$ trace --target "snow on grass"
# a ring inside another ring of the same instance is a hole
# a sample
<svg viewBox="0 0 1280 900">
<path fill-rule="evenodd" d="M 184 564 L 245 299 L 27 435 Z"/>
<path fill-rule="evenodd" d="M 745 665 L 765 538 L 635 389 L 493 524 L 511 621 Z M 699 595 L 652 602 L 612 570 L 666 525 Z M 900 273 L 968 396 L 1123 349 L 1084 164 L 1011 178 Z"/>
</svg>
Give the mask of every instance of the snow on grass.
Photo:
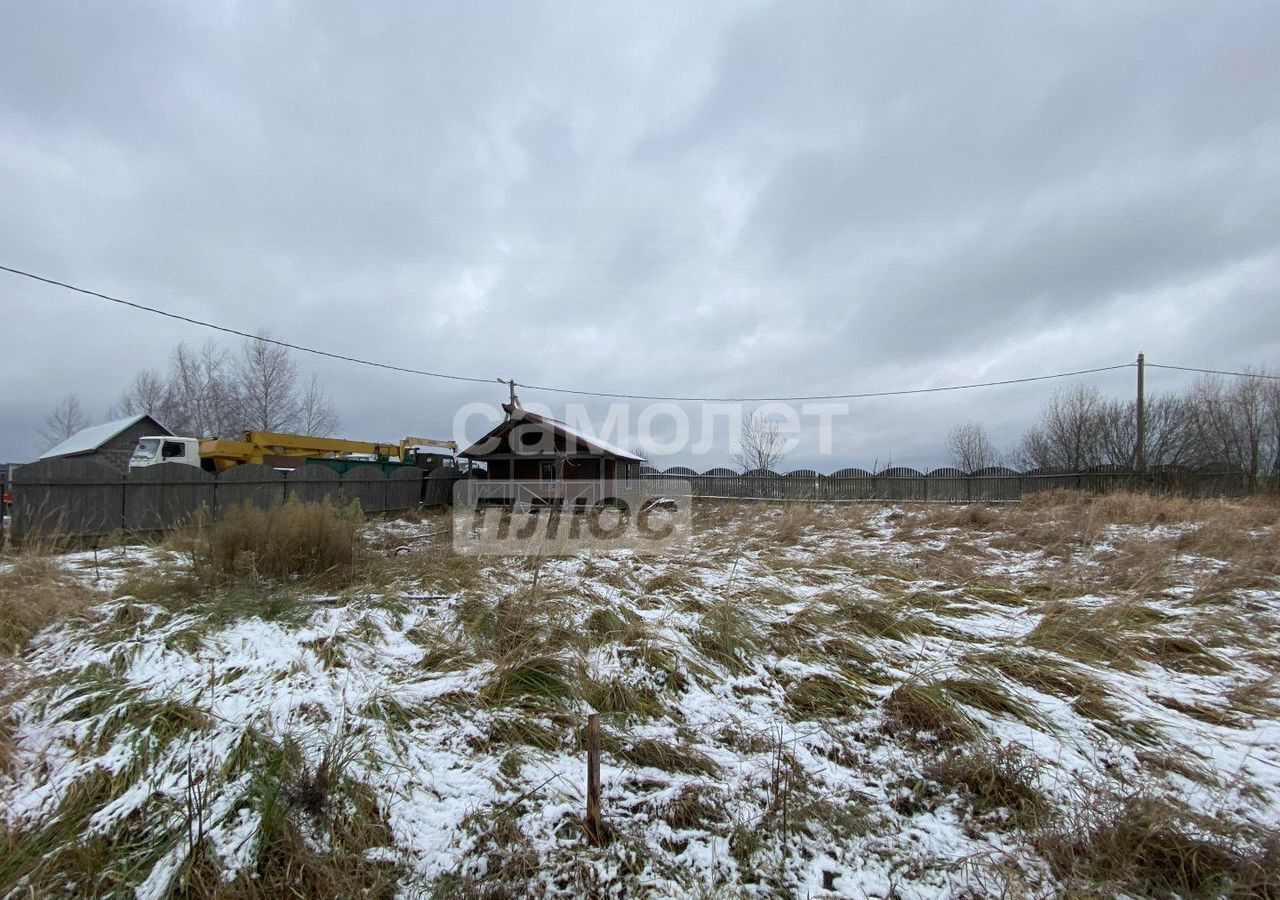
<svg viewBox="0 0 1280 900">
<path fill-rule="evenodd" d="M 11 863 L 0 865 L 0 891 L 89 884 L 107 858 L 118 884 L 150 897 L 205 877 L 232 886 L 260 876 L 292 833 L 307 859 L 338 858 L 359 882 L 397 892 L 646 895 L 951 896 L 985 892 L 1052 893 L 1084 880 L 1098 891 L 1159 890 L 1141 852 L 1119 853 L 1135 810 L 1167 810 L 1137 846 L 1213 838 L 1239 848 L 1274 840 L 1280 785 L 1275 572 L 1204 599 L 1199 585 L 1227 562 L 1187 548 L 1146 554 L 1143 543 L 1173 547 L 1196 529 L 1175 524 L 1057 524 L 1036 547 L 1027 511 L 972 514 L 980 528 L 953 523 L 954 513 L 878 508 L 781 513 L 749 507 L 716 511 L 687 547 L 664 558 L 618 554 L 535 561 L 453 559 L 437 537 L 377 561 L 367 580 L 322 593 L 300 584 L 238 583 L 170 599 L 160 590 L 174 562 L 163 548 L 132 548 L 107 560 L 68 554 L 61 565 L 104 592 L 88 618 L 47 628 L 9 668 L 13 761 L 0 786 Z M 610 843 L 593 848 L 583 832 L 586 713 L 604 712 L 603 792 Z M 1276 860 L 1241 850 L 1186 884 L 1164 885 L 1185 894 L 1272 878 Z M 435 524 L 379 522 L 369 528 L 374 547 L 395 548 L 435 535 Z M 123 594 L 142 570 L 158 573 L 145 601 Z M 79 835 L 103 854 L 87 860 L 58 848 Z M 1253 540 L 1275 534 L 1253 522 Z"/>
</svg>

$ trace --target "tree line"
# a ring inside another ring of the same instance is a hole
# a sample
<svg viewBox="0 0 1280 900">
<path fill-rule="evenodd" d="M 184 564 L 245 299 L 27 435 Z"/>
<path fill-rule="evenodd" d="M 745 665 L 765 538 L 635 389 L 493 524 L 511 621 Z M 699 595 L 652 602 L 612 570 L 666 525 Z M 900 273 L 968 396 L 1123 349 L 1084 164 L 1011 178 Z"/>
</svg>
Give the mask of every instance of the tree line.
<svg viewBox="0 0 1280 900">
<path fill-rule="evenodd" d="M 246 339 L 236 353 L 211 338 L 197 348 L 181 342 L 172 350 L 166 370 L 148 368 L 137 372 L 108 411 L 107 420 L 147 413 L 175 434 L 203 438 L 233 438 L 248 430 L 330 435 L 338 428 L 339 418 L 328 395 L 314 373 L 304 380 L 288 348 L 261 340 Z M 48 449 L 89 425 L 89 414 L 77 395 L 68 395 L 58 403 L 40 433 Z"/>
<path fill-rule="evenodd" d="M 1148 397 L 1145 402 L 1145 465 L 1240 470 L 1252 479 L 1280 475 L 1280 381 L 1267 369 L 1244 369 L 1248 377 L 1201 376 L 1186 392 Z M 1105 465 L 1135 468 L 1138 438 L 1136 401 L 1105 398 L 1093 386 L 1079 385 L 1056 392 L 1043 406 L 1038 419 L 1009 451 L 998 453 L 981 423 L 969 422 L 951 428 L 947 443 L 953 465 L 970 472 L 1000 464 L 1026 469 L 1038 468 L 1076 470 Z"/>
</svg>

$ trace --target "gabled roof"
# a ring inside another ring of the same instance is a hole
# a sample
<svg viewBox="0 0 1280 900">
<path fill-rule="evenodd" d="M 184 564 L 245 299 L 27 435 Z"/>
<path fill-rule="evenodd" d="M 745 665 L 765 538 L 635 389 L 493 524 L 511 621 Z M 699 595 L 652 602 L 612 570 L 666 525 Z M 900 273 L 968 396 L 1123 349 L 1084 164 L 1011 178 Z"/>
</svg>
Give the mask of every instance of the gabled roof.
<svg viewBox="0 0 1280 900">
<path fill-rule="evenodd" d="M 144 420 L 149 420 L 156 425 L 158 435 L 166 435 L 171 433 L 148 415 L 144 413 L 115 420 L 83 429 L 43 453 L 39 459 L 76 455 L 94 451 L 129 428 Z"/>
<path fill-rule="evenodd" d="M 520 407 L 504 403 L 503 408 L 508 414 L 508 418 L 458 455 L 468 458 L 483 457 L 487 455 L 478 448 L 491 438 L 503 436 L 517 425 L 523 423 L 538 424 L 563 437 L 573 444 L 590 451 L 630 461 L 643 462 L 644 458 L 632 452 L 584 433 L 558 420 L 531 412 Z"/>
</svg>

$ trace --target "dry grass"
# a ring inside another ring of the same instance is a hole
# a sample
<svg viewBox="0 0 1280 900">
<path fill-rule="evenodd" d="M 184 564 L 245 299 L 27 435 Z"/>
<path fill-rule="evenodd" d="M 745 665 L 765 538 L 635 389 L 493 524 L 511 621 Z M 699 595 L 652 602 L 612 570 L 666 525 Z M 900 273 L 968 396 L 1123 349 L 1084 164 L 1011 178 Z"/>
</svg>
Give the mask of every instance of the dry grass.
<svg viewBox="0 0 1280 900">
<path fill-rule="evenodd" d="M 696 775 L 714 776 L 720 773 L 720 767 L 709 757 L 684 741 L 672 741 L 655 738 L 630 739 L 606 730 L 602 735 L 602 752 L 639 768 L 652 768 L 668 772 L 679 772 Z"/>
<path fill-rule="evenodd" d="M 1049 603 L 1044 607 L 1040 621 L 1025 639 L 1030 646 L 1067 656 L 1087 664 L 1133 668 L 1137 651 L 1122 608 L 1113 605 L 1099 608 L 1059 601 Z"/>
<path fill-rule="evenodd" d="M 912 742 L 950 744 L 968 741 L 977 734 L 977 724 L 962 710 L 939 680 L 913 680 L 902 682 L 884 701 L 885 731 L 898 733 Z"/>
<path fill-rule="evenodd" d="M 992 668 L 1009 678 L 1043 693 L 1067 699 L 1074 699 L 1091 692 L 1105 696 L 1105 689 L 1097 679 L 1083 668 L 1040 653 L 1028 653 L 997 649 L 970 653 L 965 659 L 967 664 Z"/>
<path fill-rule="evenodd" d="M 631 810 L 671 828 L 663 850 L 680 856 L 692 828 L 723 836 L 754 887 L 783 887 L 773 869 L 785 846 L 776 799 L 733 795 L 729 750 L 758 755 L 772 748 L 740 727 L 702 733 L 681 705 L 693 684 L 744 700 L 760 714 L 808 722 L 809 750 L 842 767 L 873 766 L 881 754 L 913 769 L 893 772 L 924 792 L 913 805 L 869 815 L 847 796 L 817 797 L 798 786 L 788 809 L 791 826 L 828 839 L 860 829 L 901 828 L 903 816 L 956 813 L 969 838 L 999 836 L 1014 852 L 1039 851 L 1066 896 L 1275 896 L 1275 848 L 1263 836 L 1144 797 L 1105 801 L 1089 814 L 1059 800 L 1080 778 L 1136 784 L 1152 778 L 1169 794 L 1190 780 L 1219 788 L 1213 767 L 1182 760 L 1179 745 L 1140 718 L 1141 704 L 1162 704 L 1210 725 L 1232 727 L 1280 714 L 1279 677 L 1241 667 L 1221 703 L 1193 703 L 1139 691 L 1107 668 L 1157 666 L 1187 676 L 1234 674 L 1229 638 L 1270 622 L 1271 611 L 1244 588 L 1274 586 L 1274 509 L 1133 496 L 1097 499 L 1061 495 L 1032 498 L 1028 507 L 916 507 L 897 518 L 904 532 L 947 527 L 946 545 L 905 557 L 900 548 L 858 538 L 840 511 L 800 505 L 702 511 L 727 529 L 661 570 L 642 560 L 597 558 L 569 564 L 459 557 L 434 544 L 404 556 L 341 563 L 268 565 L 254 543 L 261 526 L 237 521 L 219 556 L 211 548 L 212 525 L 197 535 L 190 551 L 215 578 L 192 581 L 212 626 L 246 610 L 277 618 L 313 614 L 289 605 L 327 581 L 344 582 L 349 593 L 380 593 L 384 612 L 400 591 L 453 595 L 422 602 L 427 615 L 405 635 L 422 649 L 419 672 L 477 668 L 481 683 L 417 705 L 380 693 L 359 709 L 395 737 L 444 716 L 482 716 L 465 745 L 494 759 L 487 773 L 514 788 L 544 753 L 582 756 L 582 714 L 589 708 L 605 714 L 604 748 L 611 765 L 638 772 L 648 798 L 615 803 L 615 825 Z M 176 896 L 385 896 L 396 866 L 369 861 L 363 851 L 391 842 L 373 798 L 343 777 L 340 756 L 307 765 L 293 750 L 261 745 L 239 764 L 263 770 L 246 808 L 263 811 L 267 837 L 250 873 L 225 883 L 203 847 L 175 885 Z M 534 890 L 550 873 L 565 891 L 604 857 L 583 855 L 579 819 L 565 816 L 549 858 L 525 835 L 536 800 L 474 814 L 475 848 L 466 866 L 433 886 L 439 896 L 505 896 Z M 94 867 L 104 870 L 103 893 L 123 891 L 153 857 L 141 847 L 156 836 L 130 821 L 103 842 L 72 849 L 84 828 L 84 812 L 99 809 L 126 790 L 137 774 L 74 791 L 58 832 L 0 838 L 38 895 L 71 885 L 86 893 Z M 989 717 L 1020 720 L 1052 740 L 1108 743 L 1102 733 L 1129 743 L 1116 770 L 1068 773 L 987 735 Z M 1160 592 L 1192 566 L 1172 557 L 1187 548 L 1224 560 L 1193 603 Z M 328 668 L 356 667 L 362 657 L 343 642 L 375 644 L 377 636 L 351 632 L 309 646 Z M 1035 578 L 985 550 L 1004 541 L 1065 561 Z M 155 707 L 144 712 L 177 733 L 205 727 L 188 709 Z M 717 598 L 705 587 L 733 564 L 739 580 Z M 1183 525 L 1150 539 L 1109 525 Z M 1244 651 L 1280 673 L 1280 654 L 1261 654 L 1266 632 Z M 89 718 L 107 700 L 87 688 L 76 714 Z M 1007 636 L 1035 626 L 1024 639 L 966 632 L 986 620 Z M 863 714 L 874 702 L 880 685 L 882 727 L 871 731 Z M 641 843 L 634 870 L 667 864 Z M 121 607 L 118 625 L 137 628 L 137 607 Z M 632 612 L 632 603 L 672 613 L 646 619 Z M 622 597 L 578 583 L 588 577 L 615 587 Z M 334 854 L 315 852 L 317 833 L 333 843 Z M 1102 535 L 1113 549 L 1099 554 L 1091 543 Z M 807 661 L 802 678 L 786 661 Z M 0 767 L 4 764 L 4 723 L 0 719 Z M 1040 716 L 1052 712 L 1062 735 Z M 86 747 L 112 736 L 91 733 Z"/>
<path fill-rule="evenodd" d="M 1003 825 L 1025 829 L 1032 827 L 1047 816 L 1051 808 L 1050 802 L 1035 785 L 1039 766 L 1034 757 L 1015 745 L 984 743 L 959 753 L 946 754 L 925 767 L 925 775 L 947 789 L 959 792 L 970 812 L 977 816 L 998 818 Z"/>
<path fill-rule="evenodd" d="M 761 647 L 760 627 L 756 617 L 744 606 L 730 599 L 717 602 L 702 616 L 699 628 L 693 639 L 693 643 L 706 657 L 732 672 L 743 672 Z"/>
<path fill-rule="evenodd" d="M 294 501 L 267 509 L 244 505 L 232 508 L 217 522 L 198 521 L 171 538 L 170 543 L 191 558 L 190 574 L 207 586 L 237 581 L 267 579 L 282 581 L 302 578 L 340 584 L 352 581 L 361 572 L 366 552 L 361 536 L 363 518 L 358 505 L 340 506 L 330 503 L 302 503 Z"/>
<path fill-rule="evenodd" d="M 726 821 L 727 816 L 723 802 L 716 789 L 701 785 L 691 784 L 683 788 L 673 797 L 654 805 L 653 812 L 674 829 L 702 829 Z"/>
<path fill-rule="evenodd" d="M 795 545 L 812 529 L 823 521 L 825 517 L 813 505 L 804 503 L 795 503 L 787 505 L 772 524 L 772 538 L 780 544 Z"/>
<path fill-rule="evenodd" d="M 283 743 L 263 742 L 253 750 L 253 779 L 247 800 L 262 815 L 253 867 L 229 882 L 224 879 L 210 847 L 197 845 L 173 885 L 174 896 L 228 900 L 323 896 L 396 897 L 404 873 L 400 865 L 367 855 L 369 850 L 393 846 L 394 838 L 371 790 L 346 776 L 350 750 L 337 740 L 325 745 L 317 762 L 307 763 L 295 742 L 287 738 Z"/>
<path fill-rule="evenodd" d="M 19 654 L 35 634 L 51 625 L 82 615 L 99 596 L 77 579 L 55 558 L 28 547 L 16 555 L 1 559 L 9 567 L 0 574 L 0 657 Z"/>
<path fill-rule="evenodd" d="M 1079 807 L 1080 813 L 1037 837 L 1037 848 L 1071 895 L 1095 896 L 1122 893 L 1144 896 L 1178 896 L 1186 898 L 1274 897 L 1280 889 L 1280 844 L 1275 833 L 1267 834 L 1205 815 L 1193 813 L 1170 802 L 1148 794 L 1140 793 L 1120 798 L 1095 798 Z"/>
<path fill-rule="evenodd" d="M 146 775 L 141 763 L 113 773 L 97 768 L 69 789 L 56 813 L 38 828 L 0 832 L 0 893 L 6 896 L 127 896 L 169 849 L 185 844 L 187 857 L 169 890 L 172 896 L 194 898 L 263 898 L 289 896 L 339 896 L 394 897 L 402 872 L 397 865 L 368 858 L 365 851 L 394 842 L 371 791 L 345 775 L 350 753 L 339 740 L 326 743 L 315 762 L 308 762 L 293 739 L 278 743 L 249 732 L 227 765 L 227 777 L 250 776 L 249 786 L 241 802 L 262 817 L 251 868 L 231 880 L 226 880 L 212 848 L 201 835 L 200 818 L 206 814 L 201 785 L 214 773 L 192 772 L 186 819 L 174 801 L 158 800 L 107 830 L 88 828 L 89 820 Z"/>
<path fill-rule="evenodd" d="M 847 717 L 870 704 L 870 694 L 847 678 L 820 674 L 806 677 L 790 685 L 786 692 L 786 699 L 796 717 L 801 719 L 834 717 L 838 718 Z"/>
</svg>

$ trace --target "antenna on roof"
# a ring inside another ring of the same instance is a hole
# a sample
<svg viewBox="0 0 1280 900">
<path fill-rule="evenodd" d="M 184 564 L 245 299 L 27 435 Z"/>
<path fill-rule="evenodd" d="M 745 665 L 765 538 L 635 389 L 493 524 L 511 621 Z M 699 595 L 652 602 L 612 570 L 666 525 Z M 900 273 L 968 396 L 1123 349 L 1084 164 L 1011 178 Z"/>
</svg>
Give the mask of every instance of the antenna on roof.
<svg viewBox="0 0 1280 900">
<path fill-rule="evenodd" d="M 509 390 L 509 402 L 512 407 L 519 407 L 519 399 L 515 391 L 516 383 L 513 379 L 504 379 L 500 378 L 495 379 L 500 383 L 508 384 Z"/>
</svg>

